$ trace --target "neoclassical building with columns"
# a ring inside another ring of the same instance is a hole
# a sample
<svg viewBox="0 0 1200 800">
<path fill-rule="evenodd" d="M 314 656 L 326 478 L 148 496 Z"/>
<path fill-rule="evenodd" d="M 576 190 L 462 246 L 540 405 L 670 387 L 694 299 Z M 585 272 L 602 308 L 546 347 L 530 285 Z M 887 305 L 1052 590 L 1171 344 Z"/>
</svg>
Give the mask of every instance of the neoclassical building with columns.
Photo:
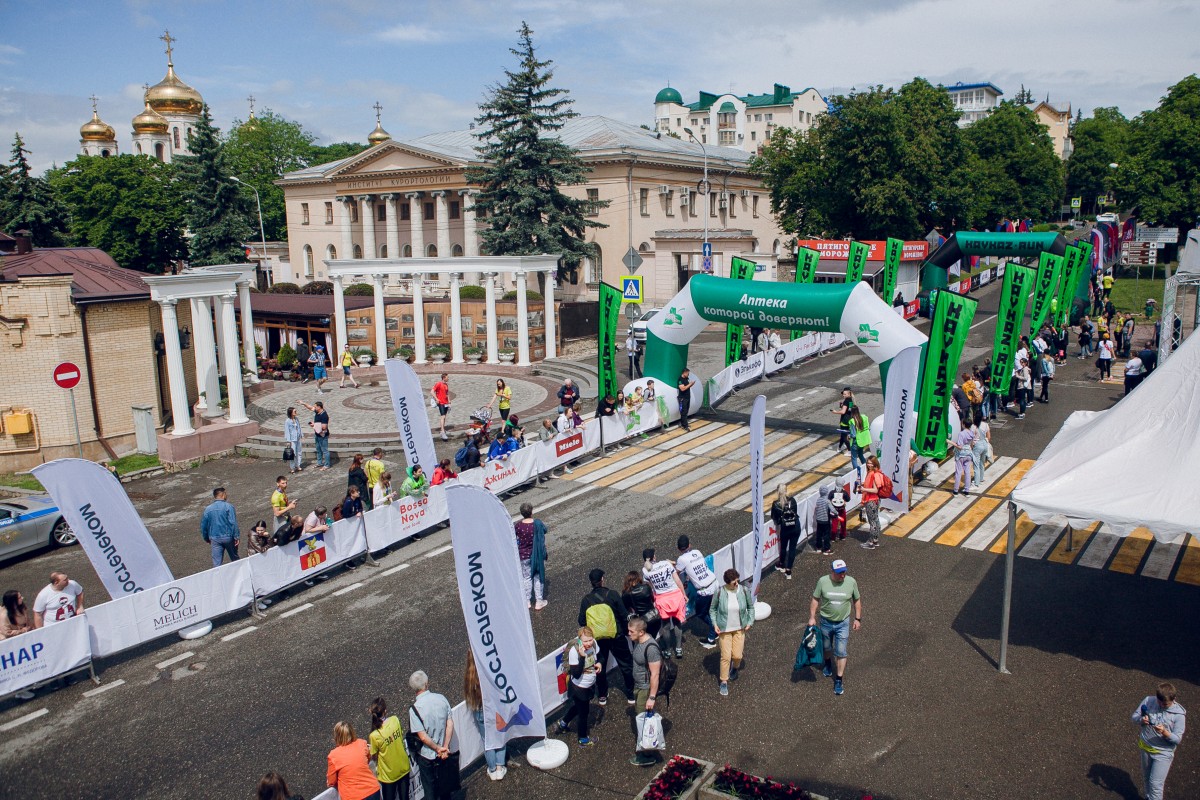
<svg viewBox="0 0 1200 800">
<path fill-rule="evenodd" d="M 595 217 L 603 226 L 587 232 L 597 254 L 572 273 L 564 274 L 557 286 L 557 300 L 595 300 L 601 279 L 615 285 L 623 274 L 643 275 L 646 305 L 669 299 L 692 274 L 702 270 L 704 241 L 711 243 L 713 272 L 727 275 L 730 258 L 736 254 L 762 264 L 759 279 L 772 279 L 785 239 L 770 211 L 770 196 L 749 168 L 751 154 L 739 149 L 696 143 L 603 117 L 579 117 L 568 121 L 558 136 L 577 151 L 592 171 L 587 183 L 564 188 L 570 194 L 609 202 Z M 340 262 L 337 270 L 346 280 L 348 260 L 364 260 L 362 274 L 369 283 L 372 259 L 464 257 L 464 265 L 479 264 L 473 258 L 484 254 L 479 230 L 489 222 L 477 215 L 473 199 L 477 189 L 466 182 L 465 171 L 478 163 L 476 131 L 464 130 L 432 134 L 406 141 L 394 140 L 377 124 L 368 149 L 349 158 L 288 173 L 278 183 L 284 189 L 288 232 L 289 262 L 280 262 L 273 280 L 301 283 L 331 279 L 330 262 Z M 452 282 L 482 283 L 482 274 L 469 266 L 459 275 L 440 267 L 419 281 L 426 293 L 448 293 Z M 414 284 L 391 275 L 384 283 L 384 293 L 405 296 Z M 497 274 L 500 290 L 515 289 L 518 276 L 514 271 Z M 545 280 L 554 280 L 552 273 L 538 272 L 528 287 L 546 294 Z M 621 262 L 632 248 L 640 262 L 633 271 Z M 701 184 L 707 167 L 709 192 Z"/>
</svg>

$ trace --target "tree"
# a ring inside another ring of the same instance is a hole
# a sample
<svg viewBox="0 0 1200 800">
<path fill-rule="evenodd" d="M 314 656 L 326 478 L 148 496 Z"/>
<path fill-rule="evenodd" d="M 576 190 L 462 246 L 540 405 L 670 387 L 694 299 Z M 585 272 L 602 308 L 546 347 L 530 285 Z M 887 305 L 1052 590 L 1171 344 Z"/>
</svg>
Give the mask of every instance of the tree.
<svg viewBox="0 0 1200 800">
<path fill-rule="evenodd" d="M 340 142 L 327 145 L 315 145 L 310 148 L 307 161 L 311 165 L 325 164 L 351 157 L 367 149 L 368 145 L 348 142 Z"/>
<path fill-rule="evenodd" d="M 1029 90 L 1022 84 L 1020 89 L 1014 97 L 1012 103 L 1019 105 L 1027 105 L 1035 102 L 1031 91 Z"/>
<path fill-rule="evenodd" d="M 509 49 L 520 61 L 516 71 L 505 70 L 506 82 L 493 88 L 480 108 L 477 152 L 485 166 L 467 171 L 467 180 L 481 187 L 475 205 L 486 214 L 490 225 L 481 231 L 484 248 L 491 255 L 522 255 L 561 252 L 564 270 L 573 271 L 582 259 L 593 254 L 594 246 L 584 240 L 588 229 L 607 226 L 588 218 L 608 203 L 570 197 L 560 187 L 583 184 L 590 171 L 577 152 L 554 135 L 569 119 L 576 116 L 566 90 L 550 87 L 552 61 L 537 60 L 529 26 L 522 22 L 518 49 Z"/>
<path fill-rule="evenodd" d="M 1055 152 L 1048 132 L 1029 108 L 1011 103 L 1003 103 L 987 116 L 964 130 L 964 137 L 972 152 L 965 176 L 969 180 L 970 224 L 989 225 L 1005 216 L 1047 219 L 1057 214 L 1063 195 L 1063 165 Z"/>
<path fill-rule="evenodd" d="M 300 293 L 307 295 L 332 295 L 334 292 L 333 283 L 329 281 L 311 281 L 300 287 Z"/>
<path fill-rule="evenodd" d="M 1200 88 L 1200 78 L 1193 74 L 1171 87 L 1156 109 L 1142 113 L 1131 123 L 1129 135 L 1129 157 L 1120 162 L 1114 180 L 1117 195 L 1123 206 L 1132 207 L 1139 217 L 1150 222 L 1186 229 L 1191 228 L 1200 216 Z"/>
<path fill-rule="evenodd" d="M 230 171 L 219 143 L 217 130 L 213 125 L 207 105 L 188 140 L 192 156 L 178 156 L 180 178 L 186 188 L 188 226 L 192 236 L 190 243 L 191 264 L 204 265 L 246 262 L 244 243 L 252 237 L 253 230 L 239 186 L 230 180 Z"/>
<path fill-rule="evenodd" d="M 1090 118 L 1076 122 L 1072 132 L 1074 149 L 1067 163 L 1067 194 L 1071 197 L 1082 197 L 1083 208 L 1092 208 L 1097 196 L 1109 192 L 1115 176 L 1110 164 L 1126 162 L 1128 153 L 1130 128 L 1128 120 L 1114 107 L 1101 107 L 1093 110 Z"/>
<path fill-rule="evenodd" d="M 4 179 L 0 183 L 0 229 L 13 233 L 19 230 L 29 230 L 34 245 L 44 247 L 62 245 L 65 241 L 66 221 L 65 212 L 55 197 L 51 186 L 45 179 L 32 176 L 27 158 L 28 154 L 20 134 L 15 133 L 10 164 L 0 170 Z"/>
<path fill-rule="evenodd" d="M 125 268 L 151 273 L 162 273 L 174 261 L 186 259 L 188 250 L 184 234 L 186 207 L 181 184 L 176 180 L 176 167 L 147 156 L 121 155 L 110 157 L 80 156 L 62 168 L 48 173 L 50 183 L 69 210 L 71 238 L 74 244 L 100 248 Z"/>
<path fill-rule="evenodd" d="M 283 189 L 273 183 L 286 173 L 308 166 L 313 147 L 314 136 L 303 128 L 301 124 L 277 115 L 267 109 L 262 115 L 245 122 L 236 119 L 222 145 L 222 150 L 230 172 L 258 190 L 262 207 L 263 223 L 266 237 L 272 240 L 285 240 L 287 235 Z M 252 193 L 247 190 L 246 205 L 252 209 Z"/>
</svg>

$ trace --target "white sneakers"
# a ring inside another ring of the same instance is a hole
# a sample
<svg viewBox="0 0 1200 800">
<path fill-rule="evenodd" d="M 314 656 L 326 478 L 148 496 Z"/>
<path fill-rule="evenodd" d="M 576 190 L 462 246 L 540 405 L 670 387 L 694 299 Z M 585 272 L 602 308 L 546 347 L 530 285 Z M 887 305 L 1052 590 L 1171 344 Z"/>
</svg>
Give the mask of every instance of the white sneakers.
<svg viewBox="0 0 1200 800">
<path fill-rule="evenodd" d="M 490 780 L 495 781 L 503 780 L 507 773 L 507 769 L 505 766 L 501 765 L 494 770 L 488 771 L 488 776 Z"/>
<path fill-rule="evenodd" d="M 544 600 L 538 600 L 534 605 L 534 610 L 541 610 L 548 606 L 548 601 Z"/>
</svg>

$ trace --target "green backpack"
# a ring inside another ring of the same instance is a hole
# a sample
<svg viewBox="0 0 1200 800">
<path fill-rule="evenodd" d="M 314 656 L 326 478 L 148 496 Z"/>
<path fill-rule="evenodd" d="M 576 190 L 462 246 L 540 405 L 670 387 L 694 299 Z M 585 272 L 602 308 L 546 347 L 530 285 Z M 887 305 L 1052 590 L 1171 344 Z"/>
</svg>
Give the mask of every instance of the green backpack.
<svg viewBox="0 0 1200 800">
<path fill-rule="evenodd" d="M 588 627 L 592 630 L 594 637 L 598 640 L 615 638 L 617 634 L 617 623 L 612 609 L 607 603 L 600 601 L 588 607 L 585 612 L 585 620 Z"/>
</svg>

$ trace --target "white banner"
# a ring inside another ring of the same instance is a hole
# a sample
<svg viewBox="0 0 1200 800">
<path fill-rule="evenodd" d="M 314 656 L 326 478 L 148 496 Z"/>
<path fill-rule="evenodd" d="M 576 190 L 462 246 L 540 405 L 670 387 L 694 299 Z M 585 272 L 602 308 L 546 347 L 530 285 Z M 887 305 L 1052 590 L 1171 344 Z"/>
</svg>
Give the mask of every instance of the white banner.
<svg viewBox="0 0 1200 800">
<path fill-rule="evenodd" d="M 357 519 L 336 521 L 328 531 L 310 535 L 284 545 L 270 548 L 264 553 L 251 556 L 245 560 L 249 562 L 254 590 L 257 597 L 266 596 L 301 580 L 310 578 L 365 552 L 367 545 L 362 522 Z"/>
<path fill-rule="evenodd" d="M 762 545 L 764 537 L 763 481 L 765 424 L 766 414 L 766 397 L 758 394 L 753 404 L 750 420 L 750 440 L 749 453 L 753 527 L 752 529 L 754 553 L 752 573 L 751 596 L 756 598 L 761 579 L 762 565 Z"/>
<path fill-rule="evenodd" d="M 175 631 L 212 619 L 228 612 L 247 607 L 254 597 L 248 559 L 240 559 L 166 584 L 89 608 L 86 613 L 92 652 L 97 657 L 109 656 Z"/>
<path fill-rule="evenodd" d="M 546 727 L 538 676 L 537 657 L 523 585 L 512 523 L 508 511 L 494 494 L 473 486 L 458 485 L 447 488 L 453 550 L 460 598 L 469 638 L 480 678 L 484 717 L 484 747 L 495 749 L 512 739 L 532 736 L 545 737 Z"/>
<path fill-rule="evenodd" d="M 733 388 L 738 388 L 760 379 L 763 374 L 765 359 L 765 352 L 759 351 L 742 360 L 735 362 L 728 367 L 731 371 Z"/>
<path fill-rule="evenodd" d="M 88 624 L 85 613 L 42 628 L 8 638 L 0 641 L 0 698 L 30 687 L 87 664 L 91 659 L 88 635 Z"/>
<path fill-rule="evenodd" d="M 116 477 L 106 469 L 95 462 L 74 458 L 57 460 L 35 467 L 32 471 L 54 500 L 79 541 L 110 596 L 117 598 L 170 582 L 173 577 L 158 548 Z"/>
<path fill-rule="evenodd" d="M 537 478 L 542 454 L 539 447 L 527 446 L 509 454 L 506 459 L 485 462 L 479 468 L 465 471 L 459 475 L 458 483 L 462 485 L 472 485 L 486 489 L 498 495 Z"/>
<path fill-rule="evenodd" d="M 588 424 L 583 427 L 559 434 L 554 440 L 529 445 L 526 447 L 533 447 L 538 454 L 538 470 L 542 472 L 574 461 L 599 448 L 600 430 L 598 425 Z"/>
<path fill-rule="evenodd" d="M 446 483 L 430 487 L 426 496 L 422 498 L 400 497 L 389 504 L 377 507 L 365 513 L 366 540 L 370 550 L 375 553 L 441 523 L 448 518 L 445 496 Z"/>
<path fill-rule="evenodd" d="M 430 422 L 419 378 L 411 366 L 401 359 L 390 358 L 385 361 L 385 369 L 398 429 L 405 456 L 404 463 L 405 471 L 407 467 L 419 464 L 423 467 L 427 475 L 432 473 L 433 467 L 437 464 Z"/>
<path fill-rule="evenodd" d="M 794 360 L 791 353 L 791 348 L 782 345 L 781 347 L 768 350 L 765 354 L 764 362 L 766 374 L 770 375 L 783 369 L 791 365 Z"/>
<path fill-rule="evenodd" d="M 888 370 L 885 394 L 884 421 L 881 452 L 881 469 L 893 482 L 893 494 L 891 498 L 881 498 L 881 507 L 894 511 L 907 512 L 909 506 L 908 481 L 912 436 L 915 429 L 916 396 L 921 347 L 910 347 L 901 351 L 891 362 Z"/>
</svg>

